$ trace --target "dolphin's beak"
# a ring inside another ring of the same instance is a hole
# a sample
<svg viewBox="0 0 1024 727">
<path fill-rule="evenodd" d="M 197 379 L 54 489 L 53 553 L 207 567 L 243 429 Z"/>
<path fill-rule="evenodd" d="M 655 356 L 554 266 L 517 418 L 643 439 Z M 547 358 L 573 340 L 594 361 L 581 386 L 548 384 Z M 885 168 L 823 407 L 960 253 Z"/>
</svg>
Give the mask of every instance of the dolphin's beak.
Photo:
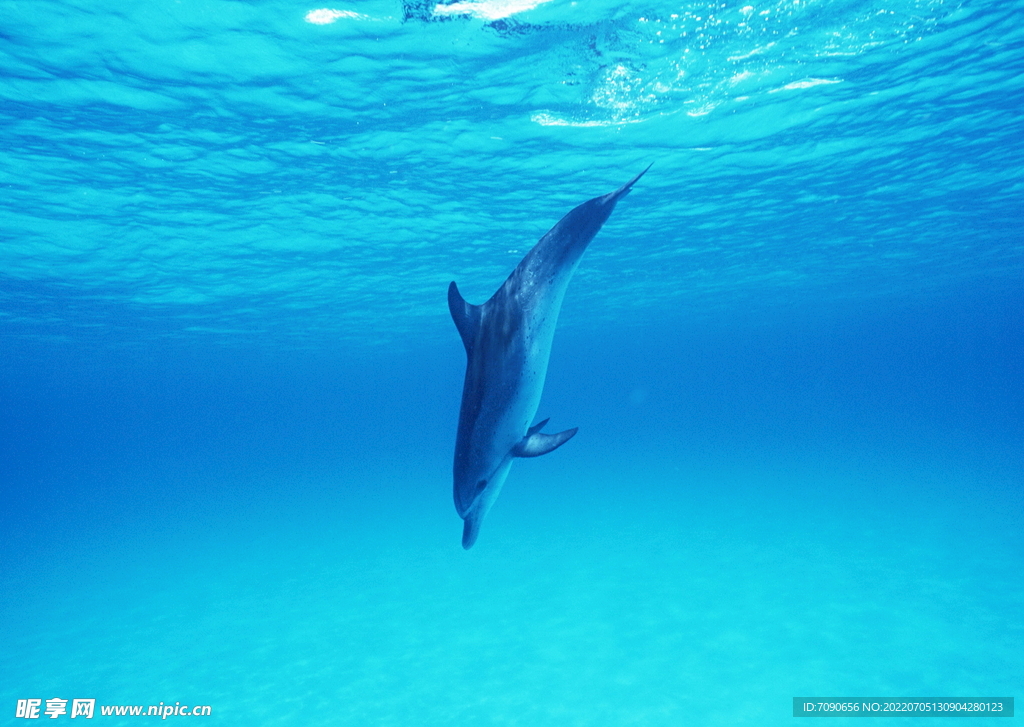
<svg viewBox="0 0 1024 727">
<path fill-rule="evenodd" d="M 467 550 L 473 546 L 477 539 L 480 528 L 480 522 L 479 511 L 474 509 L 469 512 L 464 519 L 464 528 L 462 540 L 462 547 Z"/>
</svg>

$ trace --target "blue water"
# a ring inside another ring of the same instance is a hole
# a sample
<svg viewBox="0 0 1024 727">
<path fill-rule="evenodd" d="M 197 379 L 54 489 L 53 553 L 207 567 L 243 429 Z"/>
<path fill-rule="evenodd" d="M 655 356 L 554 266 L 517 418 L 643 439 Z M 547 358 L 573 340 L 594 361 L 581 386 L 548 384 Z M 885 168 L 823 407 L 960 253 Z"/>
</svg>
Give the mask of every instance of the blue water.
<svg viewBox="0 0 1024 727">
<path fill-rule="evenodd" d="M 94 698 L 103 724 L 138 725 L 142 717 L 101 717 L 99 705 L 210 705 L 210 717 L 167 717 L 213 725 L 790 725 L 793 697 L 1024 697 L 1024 3 L 1019 0 L 801 0 L 685 3 L 369 0 L 341 6 L 216 0 L 0 0 L 0 719 L 15 725 L 17 700 Z M 572 206 L 614 189 L 654 162 L 590 247 L 567 293 L 539 417 L 580 433 L 556 453 L 516 464 L 472 551 L 463 551 L 451 493 L 451 461 L 465 356 L 445 303 L 451 279 L 474 304 L 487 299 L 535 241 Z"/>
</svg>

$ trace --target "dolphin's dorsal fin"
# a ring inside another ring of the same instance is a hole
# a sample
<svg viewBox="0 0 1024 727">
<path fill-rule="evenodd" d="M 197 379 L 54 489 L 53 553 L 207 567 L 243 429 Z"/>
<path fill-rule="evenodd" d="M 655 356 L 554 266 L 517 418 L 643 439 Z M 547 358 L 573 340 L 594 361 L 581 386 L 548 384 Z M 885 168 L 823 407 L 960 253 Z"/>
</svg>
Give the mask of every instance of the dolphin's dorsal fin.
<svg viewBox="0 0 1024 727">
<path fill-rule="evenodd" d="M 466 348 L 467 352 L 472 349 L 473 343 L 476 339 L 480 320 L 480 306 L 470 304 L 464 300 L 459 291 L 454 280 L 450 285 L 448 291 L 448 302 L 451 315 Z"/>
<path fill-rule="evenodd" d="M 578 428 L 574 428 L 555 434 L 545 434 L 537 431 L 546 421 L 530 429 L 528 433 L 512 450 L 512 455 L 516 457 L 536 457 L 553 451 L 577 434 Z"/>
</svg>

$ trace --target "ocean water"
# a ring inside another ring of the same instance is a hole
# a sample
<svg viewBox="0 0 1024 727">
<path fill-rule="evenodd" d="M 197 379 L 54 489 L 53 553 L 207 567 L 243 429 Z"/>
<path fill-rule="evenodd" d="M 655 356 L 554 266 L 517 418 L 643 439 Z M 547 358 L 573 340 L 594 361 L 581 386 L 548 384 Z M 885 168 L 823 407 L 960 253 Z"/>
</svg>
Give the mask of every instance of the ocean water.
<svg viewBox="0 0 1024 727">
<path fill-rule="evenodd" d="M 0 721 L 19 725 L 18 700 L 56 700 L 92 699 L 104 725 L 152 723 L 156 717 L 100 715 L 103 705 L 206 705 L 209 716 L 165 718 L 211 725 L 790 725 L 793 697 L 1024 697 L 1024 3 L 1019 0 L 754 0 L 676 3 L 548 0 L 360 1 L 337 6 L 254 0 L 0 0 Z M 464 552 L 451 492 L 451 465 L 465 356 L 445 303 L 451 279 L 474 304 L 488 298 L 537 239 L 574 205 L 614 189 L 653 162 L 585 254 L 563 306 L 539 418 L 580 433 L 554 454 L 517 462 L 473 549 Z"/>
</svg>

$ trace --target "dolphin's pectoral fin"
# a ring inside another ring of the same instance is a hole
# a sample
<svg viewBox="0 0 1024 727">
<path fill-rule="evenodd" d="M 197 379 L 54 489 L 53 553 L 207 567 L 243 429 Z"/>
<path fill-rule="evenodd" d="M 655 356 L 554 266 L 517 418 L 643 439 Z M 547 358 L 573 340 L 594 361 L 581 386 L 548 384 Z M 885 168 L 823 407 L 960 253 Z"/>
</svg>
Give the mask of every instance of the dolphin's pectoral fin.
<svg viewBox="0 0 1024 727">
<path fill-rule="evenodd" d="M 528 437 L 537 433 L 546 425 L 549 420 L 550 419 L 546 419 L 528 429 L 526 436 Z"/>
<path fill-rule="evenodd" d="M 574 436 L 579 428 L 574 428 L 555 434 L 545 434 L 537 431 L 546 421 L 530 429 L 526 437 L 512 449 L 512 455 L 520 458 L 541 456 L 555 450 Z"/>
<path fill-rule="evenodd" d="M 476 339 L 480 320 L 480 306 L 473 305 L 466 302 L 461 295 L 454 281 L 450 283 L 448 294 L 448 301 L 450 312 L 468 353 L 471 349 L 473 344 Z"/>
</svg>

